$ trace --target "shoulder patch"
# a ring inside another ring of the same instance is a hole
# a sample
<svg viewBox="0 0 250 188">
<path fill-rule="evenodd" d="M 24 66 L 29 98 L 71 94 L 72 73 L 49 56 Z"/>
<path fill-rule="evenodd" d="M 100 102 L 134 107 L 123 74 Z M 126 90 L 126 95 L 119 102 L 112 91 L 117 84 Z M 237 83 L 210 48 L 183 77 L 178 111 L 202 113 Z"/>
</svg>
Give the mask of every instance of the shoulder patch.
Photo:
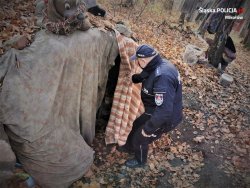
<svg viewBox="0 0 250 188">
<path fill-rule="evenodd" d="M 162 93 L 159 93 L 155 94 L 155 102 L 157 106 L 161 106 L 163 103 L 163 94 Z"/>
</svg>

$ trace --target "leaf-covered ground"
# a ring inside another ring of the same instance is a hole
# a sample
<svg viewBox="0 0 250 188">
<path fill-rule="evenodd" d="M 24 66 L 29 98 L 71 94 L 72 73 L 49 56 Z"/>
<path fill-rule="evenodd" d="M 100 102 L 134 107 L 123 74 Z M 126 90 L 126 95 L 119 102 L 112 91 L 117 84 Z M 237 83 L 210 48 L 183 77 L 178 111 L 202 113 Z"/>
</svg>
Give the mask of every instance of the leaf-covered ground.
<svg viewBox="0 0 250 188">
<path fill-rule="evenodd" d="M 110 10 L 110 14 L 115 15 L 116 20 L 122 20 L 128 23 L 131 27 L 140 43 L 149 43 L 158 49 L 162 55 L 175 64 L 179 69 L 181 73 L 184 87 L 183 86 L 184 109 L 185 118 L 182 124 L 175 130 L 150 146 L 148 165 L 145 169 L 128 169 L 123 164 L 127 158 L 132 157 L 114 150 L 116 146 L 105 146 L 103 133 L 99 133 L 94 144 L 96 155 L 94 174 L 91 178 L 86 178 L 76 183 L 75 187 L 84 187 L 88 185 L 97 185 L 103 187 L 250 187 L 249 147 L 250 141 L 249 118 L 250 113 L 249 102 L 250 97 L 249 86 L 249 78 L 250 74 L 249 67 L 249 51 L 245 50 L 240 44 L 237 44 L 237 59 L 234 64 L 230 65 L 226 72 L 234 77 L 234 83 L 229 87 L 225 88 L 219 84 L 219 79 L 220 75 L 216 69 L 206 64 L 198 64 L 191 66 L 184 64 L 182 58 L 183 53 L 187 44 L 194 44 L 206 50 L 207 46 L 204 42 L 184 28 L 181 32 L 170 25 L 178 25 L 173 14 L 173 18 L 168 18 L 166 13 L 162 15 L 157 10 L 157 5 L 147 7 L 138 19 L 138 17 L 145 5 L 138 5 L 131 10 L 120 6 L 113 3 L 110 7 L 110 2 L 106 2 L 106 8 Z M 167 20 L 168 24 L 162 24 L 163 20 Z M 194 28 L 192 23 L 188 23 L 189 27 Z"/>
<path fill-rule="evenodd" d="M 190 66 L 183 63 L 182 57 L 186 44 L 194 44 L 204 49 L 208 48 L 206 44 L 184 27 L 184 30 L 176 29 L 171 25 L 177 25 L 175 12 L 170 17 L 159 4 L 151 5 L 139 4 L 132 8 L 121 7 L 116 1 L 104 1 L 100 1 L 114 18 L 116 20 L 122 20 L 129 24 L 140 44 L 141 43 L 149 43 L 158 49 L 161 54 L 177 66 L 180 71 L 183 80 L 184 120 L 178 128 L 150 145 L 148 164 L 144 169 L 129 169 L 123 165 L 126 159 L 133 156 L 116 151 L 116 145 L 104 145 L 104 132 L 98 132 L 93 145 L 95 152 L 95 159 L 93 167 L 93 174 L 89 177 L 85 177 L 75 183 L 72 187 L 156 187 L 235 187 L 239 188 L 250 187 L 250 132 L 249 125 L 250 109 L 249 105 L 250 93 L 249 85 L 250 67 L 249 52 L 237 42 L 237 59 L 225 71 L 234 77 L 234 82 L 228 87 L 224 87 L 219 84 L 219 75 L 217 70 L 206 63 Z M 0 45 L 16 34 L 26 34 L 31 40 L 33 32 L 37 29 L 34 25 L 34 5 L 32 0 L 23 1 L 15 0 L 11 2 L 0 0 L 1 5 L 0 18 Z M 194 24 L 188 23 L 189 27 L 194 28 Z M 168 24 L 162 24 L 164 19 Z M 5 50 L 1 48 L 1 53 Z"/>
</svg>

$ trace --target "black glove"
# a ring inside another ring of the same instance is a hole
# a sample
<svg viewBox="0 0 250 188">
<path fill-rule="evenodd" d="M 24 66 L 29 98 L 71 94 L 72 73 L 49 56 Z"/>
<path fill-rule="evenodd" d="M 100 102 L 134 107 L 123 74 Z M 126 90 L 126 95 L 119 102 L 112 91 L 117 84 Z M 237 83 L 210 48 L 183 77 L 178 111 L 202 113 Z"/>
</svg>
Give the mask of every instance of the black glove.
<svg viewBox="0 0 250 188">
<path fill-rule="evenodd" d="M 144 78 L 139 74 L 136 74 L 132 75 L 132 82 L 134 83 L 138 83 L 142 82 Z"/>
<path fill-rule="evenodd" d="M 135 83 L 141 83 L 144 79 L 148 77 L 149 75 L 146 71 L 142 71 L 140 74 L 136 74 L 132 75 L 132 82 Z"/>
</svg>

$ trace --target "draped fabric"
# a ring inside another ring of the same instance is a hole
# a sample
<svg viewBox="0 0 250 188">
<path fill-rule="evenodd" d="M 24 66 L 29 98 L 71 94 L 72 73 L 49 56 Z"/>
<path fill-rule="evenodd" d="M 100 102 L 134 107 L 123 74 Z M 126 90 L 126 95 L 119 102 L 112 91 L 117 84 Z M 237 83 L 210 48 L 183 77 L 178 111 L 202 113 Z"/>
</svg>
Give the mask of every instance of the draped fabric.
<svg viewBox="0 0 250 188">
<path fill-rule="evenodd" d="M 67 187 L 74 181 L 82 176 L 88 169 L 93 161 L 93 150 L 87 145 L 92 143 L 95 133 L 95 125 L 96 113 L 104 94 L 109 69 L 118 54 L 118 48 L 115 36 L 110 32 L 103 32 L 97 29 L 90 29 L 84 32 L 77 31 L 68 36 L 59 36 L 43 31 L 38 32 L 33 43 L 28 47 L 20 51 L 12 49 L 0 58 L 0 80 L 3 81 L 2 88 L 0 95 L 0 124 L 6 125 L 6 131 L 10 140 L 11 145 L 20 162 L 24 165 L 24 169 L 43 187 Z"/>
<path fill-rule="evenodd" d="M 128 58 L 134 54 L 138 45 L 131 39 L 126 37 L 116 32 L 120 56 L 121 57 L 120 70 L 117 85 L 115 90 L 111 112 L 110 117 L 108 124 L 106 128 L 106 136 L 105 138 L 106 144 L 117 143 L 120 145 L 124 145 L 130 132 L 132 128 L 133 122 L 139 115 L 143 113 L 144 109 L 141 99 L 140 94 L 141 88 L 141 84 L 133 84 L 131 78 L 133 74 L 138 73 L 142 71 L 136 62 L 130 62 Z"/>
</svg>

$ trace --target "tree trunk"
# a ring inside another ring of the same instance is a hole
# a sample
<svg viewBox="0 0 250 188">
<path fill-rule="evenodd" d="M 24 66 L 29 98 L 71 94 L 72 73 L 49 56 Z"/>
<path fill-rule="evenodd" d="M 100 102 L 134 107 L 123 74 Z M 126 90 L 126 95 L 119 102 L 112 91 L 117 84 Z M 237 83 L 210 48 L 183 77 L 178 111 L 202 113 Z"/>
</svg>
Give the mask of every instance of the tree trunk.
<svg viewBox="0 0 250 188">
<path fill-rule="evenodd" d="M 172 6 L 173 10 L 178 11 L 176 10 L 181 10 L 182 6 L 183 6 L 184 0 L 174 0 L 173 3 L 173 8 Z"/>
<path fill-rule="evenodd" d="M 201 23 L 198 29 L 198 32 L 203 38 L 206 31 L 207 27 L 207 23 L 209 20 L 208 21 L 210 14 L 206 14 L 203 18 Z M 215 1 L 211 4 L 212 3 L 206 4 L 205 8 L 213 8 L 217 6 L 220 1 L 221 0 L 217 0 Z M 199 15 L 202 16 L 204 15 Z"/>
<path fill-rule="evenodd" d="M 204 18 L 198 29 L 198 32 L 203 38 L 206 31 L 206 27 L 207 19 L 209 18 L 209 14 L 207 14 Z"/>
<path fill-rule="evenodd" d="M 241 28 L 239 32 L 240 33 L 239 36 L 245 38 L 247 33 L 248 33 L 249 26 L 250 22 L 249 18 L 250 16 L 250 1 L 248 1 L 250 0 L 246 1 L 244 5 L 244 10 L 246 10 L 242 13 L 244 14 L 242 15 L 245 20 L 244 23 Z"/>
<path fill-rule="evenodd" d="M 241 30 L 239 32 L 239 37 L 240 37 L 244 38 L 246 35 L 248 28 L 248 23 L 247 22 L 249 21 L 245 21 L 242 27 L 241 26 Z"/>
<path fill-rule="evenodd" d="M 209 47 L 208 53 L 208 57 L 209 61 L 214 67 L 218 67 L 219 64 L 222 58 L 222 56 L 225 46 L 227 38 L 232 29 L 233 24 L 235 20 L 231 19 L 227 19 L 227 21 L 224 16 L 219 26 L 215 36 L 213 44 Z M 241 1 L 235 0 L 230 0 L 225 8 L 230 7 L 239 8 L 241 4 L 242 4 L 244 0 L 239 0 Z"/>
<path fill-rule="evenodd" d="M 243 44 L 248 47 L 250 47 L 250 29 L 248 29 L 248 32 L 243 41 Z"/>
<path fill-rule="evenodd" d="M 223 29 L 224 25 L 226 28 L 229 28 L 233 21 L 231 20 L 225 23 L 220 24 L 219 29 L 216 34 L 212 45 L 209 47 L 208 54 L 208 59 L 211 64 L 215 67 L 217 68 L 221 60 L 224 49 L 226 43 L 227 35 L 224 35 Z"/>
<path fill-rule="evenodd" d="M 174 0 L 166 0 L 163 2 L 164 6 L 164 7 L 166 10 L 171 12 L 174 6 Z"/>
<path fill-rule="evenodd" d="M 126 0 L 126 3 L 125 1 L 124 6 L 129 7 L 133 7 L 135 3 L 135 0 Z"/>
</svg>

